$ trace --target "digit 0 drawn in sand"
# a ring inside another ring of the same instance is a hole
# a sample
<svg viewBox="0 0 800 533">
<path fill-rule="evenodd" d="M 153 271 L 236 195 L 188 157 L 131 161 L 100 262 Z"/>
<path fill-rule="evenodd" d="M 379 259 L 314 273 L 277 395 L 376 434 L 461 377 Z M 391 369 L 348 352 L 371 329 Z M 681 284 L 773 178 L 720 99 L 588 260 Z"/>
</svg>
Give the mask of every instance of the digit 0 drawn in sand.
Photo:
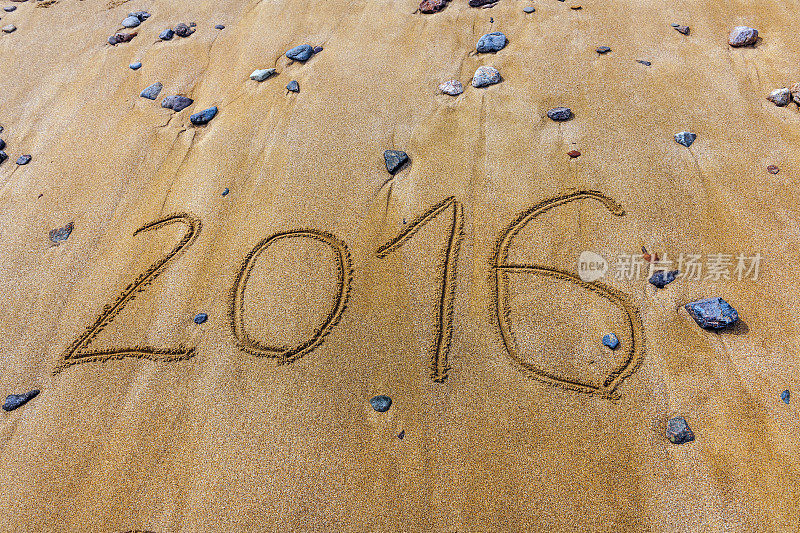
<svg viewBox="0 0 800 533">
<path fill-rule="evenodd" d="M 148 359 L 152 361 L 165 362 L 190 359 L 195 354 L 195 347 L 189 348 L 181 345 L 176 348 L 161 349 L 145 346 L 94 351 L 86 350 L 99 333 L 114 320 L 126 305 L 130 302 L 162 273 L 167 264 L 194 243 L 203 226 L 199 218 L 188 213 L 170 215 L 145 225 L 134 232 L 134 236 L 147 231 L 156 230 L 175 223 L 186 223 L 187 229 L 181 241 L 164 257 L 152 265 L 124 289 L 113 304 L 106 305 L 98 318 L 65 352 L 53 374 L 73 365 L 90 362 L 98 362 L 129 357 Z"/>
<path fill-rule="evenodd" d="M 352 268 L 349 250 L 345 243 L 331 234 L 319 230 L 304 229 L 277 233 L 264 239 L 253 248 L 242 263 L 231 291 L 229 313 L 231 330 L 238 348 L 252 355 L 263 357 L 277 358 L 280 365 L 290 363 L 309 353 L 322 343 L 325 337 L 339 321 L 345 309 L 349 296 L 352 277 Z M 307 340 L 293 346 L 270 346 L 254 340 L 246 331 L 244 320 L 244 295 L 252 270 L 260 255 L 265 252 L 270 245 L 282 239 L 310 239 L 324 243 L 333 251 L 336 260 L 337 280 L 337 288 L 334 303 L 321 324 Z"/>
<path fill-rule="evenodd" d="M 619 398 L 617 387 L 638 368 L 643 359 L 644 331 L 639 311 L 626 294 L 599 281 L 585 282 L 577 275 L 567 271 L 544 265 L 532 264 L 508 264 L 509 248 L 517 234 L 532 220 L 553 208 L 581 199 L 592 199 L 598 201 L 615 216 L 622 216 L 626 213 L 619 203 L 598 191 L 585 190 L 564 194 L 544 200 L 522 213 L 506 230 L 498 241 L 492 266 L 494 273 L 494 314 L 507 352 L 513 363 L 524 375 L 547 384 L 615 400 Z M 526 361 L 519 352 L 512 328 L 509 301 L 509 272 L 525 273 L 568 281 L 605 298 L 625 312 L 631 333 L 631 341 L 622 363 L 613 368 L 601 387 L 568 377 L 556 375 Z"/>
<path fill-rule="evenodd" d="M 449 231 L 441 284 L 436 311 L 437 332 L 435 340 L 431 348 L 431 375 L 433 380 L 440 383 L 446 380 L 449 372 L 448 358 L 452 336 L 457 260 L 460 249 L 460 244 L 463 234 L 464 221 L 462 204 L 453 197 L 449 197 L 431 208 L 409 224 L 409 227 L 393 239 L 378 249 L 375 254 L 377 258 L 384 258 L 397 249 L 410 239 L 425 225 L 451 206 L 453 206 L 453 212 Z"/>
</svg>

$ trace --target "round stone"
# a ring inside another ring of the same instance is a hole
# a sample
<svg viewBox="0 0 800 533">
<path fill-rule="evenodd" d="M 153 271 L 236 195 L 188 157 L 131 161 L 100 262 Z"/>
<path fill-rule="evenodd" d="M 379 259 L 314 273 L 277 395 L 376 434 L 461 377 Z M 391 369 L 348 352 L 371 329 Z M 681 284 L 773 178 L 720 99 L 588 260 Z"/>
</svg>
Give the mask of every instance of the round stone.
<svg viewBox="0 0 800 533">
<path fill-rule="evenodd" d="M 531 6 L 528 6 L 524 8 L 523 9 L 524 12 L 529 14 L 535 12 L 535 8 Z"/>
<path fill-rule="evenodd" d="M 285 53 L 286 57 L 290 59 L 302 62 L 306 61 L 313 55 L 314 49 L 309 45 L 306 44 L 297 46 L 289 50 Z"/>
<path fill-rule="evenodd" d="M 122 25 L 127 28 L 133 28 L 138 26 L 142 23 L 141 22 L 139 18 L 135 16 L 130 16 L 126 18 L 122 21 Z"/>
<path fill-rule="evenodd" d="M 205 313 L 198 313 L 194 318 L 194 322 L 197 324 L 202 324 L 206 322 L 209 316 Z"/>
<path fill-rule="evenodd" d="M 600 47 L 596 48 L 596 52 L 600 54 L 605 54 L 611 51 L 611 48 L 607 46 L 598 46 Z"/>
<path fill-rule="evenodd" d="M 754 44 L 758 38 L 758 32 L 756 29 L 745 26 L 736 26 L 731 32 L 729 38 L 729 45 L 735 47 L 740 47 Z"/>
<path fill-rule="evenodd" d="M 384 395 L 374 396 L 371 400 L 370 398 L 370 403 L 373 409 L 378 412 L 384 412 L 388 411 L 392 404 L 392 399 Z"/>
<path fill-rule="evenodd" d="M 138 61 L 136 62 L 134 62 L 129 65 L 129 68 L 133 70 L 137 70 L 142 67 L 142 63 Z"/>
<path fill-rule="evenodd" d="M 557 107 L 547 111 L 547 115 L 551 120 L 558 121 L 564 121 L 568 120 L 572 118 L 573 114 L 570 108 L 564 107 Z"/>
<path fill-rule="evenodd" d="M 215 29 L 220 30 L 224 29 L 226 27 L 222 24 L 218 24 L 214 26 Z"/>
<path fill-rule="evenodd" d="M 496 52 L 504 48 L 507 43 L 507 37 L 501 32 L 494 32 L 483 35 L 475 46 L 478 53 L 487 53 Z"/>
</svg>

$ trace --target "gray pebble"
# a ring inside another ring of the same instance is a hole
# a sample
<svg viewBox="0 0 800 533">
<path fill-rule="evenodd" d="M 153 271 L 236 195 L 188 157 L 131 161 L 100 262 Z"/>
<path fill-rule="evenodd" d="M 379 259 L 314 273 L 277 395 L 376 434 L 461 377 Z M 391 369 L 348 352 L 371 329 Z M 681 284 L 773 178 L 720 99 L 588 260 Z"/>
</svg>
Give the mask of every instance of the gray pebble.
<svg viewBox="0 0 800 533">
<path fill-rule="evenodd" d="M 141 22 L 139 18 L 134 16 L 129 16 L 122 21 L 122 25 L 127 28 L 133 28 L 138 26 L 142 23 Z"/>
<path fill-rule="evenodd" d="M 321 46 L 315 46 L 313 50 L 314 54 L 317 54 L 323 51 L 323 47 Z"/>
<path fill-rule="evenodd" d="M 658 288 L 664 288 L 668 284 L 672 282 L 676 279 L 679 272 L 678 270 L 669 271 L 665 271 L 659 270 L 652 275 L 648 280 L 650 283 Z"/>
<path fill-rule="evenodd" d="M 184 23 L 180 23 L 174 27 L 174 33 L 184 39 L 189 36 L 196 31 L 191 28 Z"/>
<path fill-rule="evenodd" d="M 190 120 L 192 124 L 197 125 L 202 125 L 206 124 L 212 120 L 216 115 L 219 109 L 215 106 L 213 106 L 190 116 Z"/>
<path fill-rule="evenodd" d="M 404 151 L 394 150 L 386 150 L 384 153 L 386 167 L 388 172 L 393 175 L 409 160 L 408 155 Z"/>
<path fill-rule="evenodd" d="M 676 25 L 678 26 L 673 26 L 675 30 L 684 35 L 688 35 L 690 33 L 690 29 L 688 26 Z"/>
<path fill-rule="evenodd" d="M 50 240 L 56 244 L 63 241 L 66 241 L 71 234 L 74 228 L 74 224 L 75 223 L 71 222 L 63 227 L 50 230 L 49 235 Z"/>
<path fill-rule="evenodd" d="M 298 93 L 300 90 L 299 84 L 296 80 L 292 80 L 287 84 L 286 88 L 288 91 Z"/>
<path fill-rule="evenodd" d="M 666 431 L 666 437 L 674 444 L 681 444 L 693 441 L 695 437 L 684 418 L 680 417 L 676 417 L 669 420 Z"/>
<path fill-rule="evenodd" d="M 222 192 L 222 195 L 223 197 L 228 195 L 230 191 L 229 192 L 229 188 L 225 188 Z"/>
<path fill-rule="evenodd" d="M 370 399 L 370 403 L 373 409 L 378 412 L 384 412 L 388 411 L 392 404 L 392 400 L 388 396 L 380 395 L 374 397 Z"/>
<path fill-rule="evenodd" d="M 611 51 L 611 48 L 607 46 L 601 46 L 597 48 L 596 47 L 596 52 L 600 54 L 605 54 Z"/>
<path fill-rule="evenodd" d="M 174 35 L 174 31 L 173 30 L 168 28 L 168 29 L 163 30 L 159 35 L 159 39 L 166 41 L 170 40 L 172 39 Z"/>
<path fill-rule="evenodd" d="M 133 70 L 137 70 L 142 67 L 142 63 L 138 61 L 136 62 L 134 62 L 129 65 L 129 68 Z"/>
<path fill-rule="evenodd" d="M 564 121 L 568 120 L 572 118 L 573 114 L 570 108 L 564 107 L 557 107 L 547 111 L 547 115 L 551 120 L 558 121 Z"/>
<path fill-rule="evenodd" d="M 790 392 L 789 390 L 785 390 L 781 393 L 780 397 L 783 402 L 788 405 L 790 402 Z"/>
<path fill-rule="evenodd" d="M 289 50 L 285 53 L 286 57 L 290 59 L 303 62 L 308 60 L 314 53 L 314 48 L 306 44 L 297 46 Z"/>
<path fill-rule="evenodd" d="M 464 92 L 463 85 L 460 81 L 456 80 L 449 80 L 439 85 L 439 89 L 442 93 L 447 94 L 452 96 L 456 96 Z"/>
<path fill-rule="evenodd" d="M 679 24 L 675 23 L 673 23 L 670 25 L 674 28 L 680 27 L 679 26 Z"/>
<path fill-rule="evenodd" d="M 16 162 L 17 165 L 25 165 L 29 163 L 32 159 L 32 157 L 30 154 L 20 155 Z"/>
<path fill-rule="evenodd" d="M 729 304 L 723 299 L 719 297 L 713 297 L 695 301 L 685 305 L 685 308 L 694 319 L 699 326 L 706 329 L 723 329 L 735 323 L 739 320 L 738 312 Z"/>
<path fill-rule="evenodd" d="M 6 142 L 2 139 L 0 139 L 0 150 L 4 150 L 6 146 Z"/>
<path fill-rule="evenodd" d="M 140 94 L 140 96 L 147 99 L 154 100 L 157 98 L 163 87 L 162 82 L 156 82 L 143 90 Z"/>
<path fill-rule="evenodd" d="M 685 131 L 681 132 L 675 134 L 675 141 L 680 144 L 688 148 L 692 145 L 695 140 L 697 136 L 696 134 L 689 132 Z"/>
<path fill-rule="evenodd" d="M 476 88 L 481 88 L 500 83 L 502 79 L 498 70 L 491 66 L 480 66 L 475 73 L 472 82 L 472 86 Z"/>
<path fill-rule="evenodd" d="M 138 11 L 134 12 L 131 12 L 127 15 L 130 17 L 135 17 L 139 19 L 139 20 L 143 22 L 151 16 L 147 11 Z"/>
<path fill-rule="evenodd" d="M 226 27 L 222 24 L 218 24 L 214 26 L 215 29 L 220 30 L 224 29 Z"/>
<path fill-rule="evenodd" d="M 8 160 L 8 155 L 2 150 L 0 150 L 0 164 L 2 164 L 7 158 Z"/>
<path fill-rule="evenodd" d="M 184 109 L 189 106 L 193 103 L 192 99 L 184 96 L 178 95 L 172 95 L 174 96 L 169 96 L 164 99 L 161 104 L 162 108 L 166 108 L 171 109 L 176 112 L 178 112 Z"/>
<path fill-rule="evenodd" d="M 202 324 L 206 322 L 209 316 L 205 313 L 199 313 L 193 319 L 196 324 Z"/>
<path fill-rule="evenodd" d="M 729 38 L 729 45 L 735 47 L 740 47 L 754 44 L 758 38 L 758 32 L 756 29 L 745 26 L 736 26 L 731 32 Z"/>
<path fill-rule="evenodd" d="M 652 63 L 650 61 L 642 60 L 636 60 L 638 64 L 639 63 L 646 66 L 651 66 Z"/>
<path fill-rule="evenodd" d="M 15 6 L 7 6 L 2 9 L 7 12 L 12 12 L 16 10 L 18 8 Z"/>
<path fill-rule="evenodd" d="M 535 12 L 535 8 L 531 6 L 528 6 L 524 8 L 523 9 L 524 12 L 529 14 Z"/>
<path fill-rule="evenodd" d="M 614 333 L 610 333 L 603 336 L 602 340 L 602 344 L 613 350 L 617 348 L 619 344 L 619 341 L 617 337 Z"/>
<path fill-rule="evenodd" d="M 788 105 L 792 99 L 792 94 L 789 88 L 784 87 L 779 89 L 773 90 L 767 98 L 767 99 L 775 104 L 775 105 L 780 107 Z"/>
<path fill-rule="evenodd" d="M 37 396 L 41 392 L 38 390 L 33 390 L 23 394 L 13 395 L 8 395 L 2 408 L 6 411 L 12 411 L 22 406 Z"/>
<path fill-rule="evenodd" d="M 270 68 L 268 69 L 260 69 L 256 70 L 250 75 L 250 79 L 261 82 L 265 80 L 270 77 L 276 73 L 276 68 Z"/>
<path fill-rule="evenodd" d="M 9 24 L 2 27 L 2 31 L 6 33 L 11 33 L 15 31 L 17 29 L 15 25 L 13 24 Z"/>
<path fill-rule="evenodd" d="M 504 48 L 507 43 L 507 37 L 501 32 L 494 32 L 483 35 L 475 46 L 478 53 L 485 53 L 496 52 Z"/>
</svg>

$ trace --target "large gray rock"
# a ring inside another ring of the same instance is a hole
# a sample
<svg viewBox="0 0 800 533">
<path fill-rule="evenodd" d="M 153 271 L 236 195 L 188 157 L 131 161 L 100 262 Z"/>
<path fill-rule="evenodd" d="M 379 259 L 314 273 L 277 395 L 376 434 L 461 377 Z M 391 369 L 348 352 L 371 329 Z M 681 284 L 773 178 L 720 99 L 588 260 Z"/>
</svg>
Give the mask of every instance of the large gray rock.
<svg viewBox="0 0 800 533">
<path fill-rule="evenodd" d="M 127 28 L 133 28 L 138 26 L 141 24 L 141 20 L 138 17 L 134 16 L 128 16 L 122 21 L 122 25 Z"/>
<path fill-rule="evenodd" d="M 140 94 L 141 97 L 152 100 L 155 100 L 158 96 L 163 87 L 162 83 L 156 82 L 143 90 Z"/>
<path fill-rule="evenodd" d="M 556 121 L 565 121 L 570 119 L 573 115 L 571 109 L 566 107 L 557 107 L 547 111 L 547 115 L 551 120 Z"/>
<path fill-rule="evenodd" d="M 738 321 L 739 317 L 737 311 L 723 299 L 719 297 L 713 297 L 695 301 L 685 305 L 685 308 L 697 323 L 700 327 L 707 329 L 721 329 L 730 326 Z"/>
<path fill-rule="evenodd" d="M 178 112 L 184 109 L 189 106 L 193 103 L 193 99 L 183 96 L 179 95 L 167 96 L 162 102 L 161 105 L 164 108 L 172 109 L 174 111 Z"/>
<path fill-rule="evenodd" d="M 480 66 L 475 73 L 472 82 L 473 87 L 480 88 L 500 83 L 502 79 L 498 70 L 490 66 Z"/>
<path fill-rule="evenodd" d="M 696 138 L 696 134 L 686 131 L 676 133 L 674 137 L 676 142 L 688 148 L 692 145 Z"/>
<path fill-rule="evenodd" d="M 385 163 L 388 172 L 393 175 L 409 160 L 408 155 L 404 151 L 394 150 L 386 150 L 384 153 Z"/>
<path fill-rule="evenodd" d="M 313 55 L 314 51 L 313 47 L 307 44 L 297 46 L 289 50 L 285 53 L 286 57 L 290 59 L 302 62 L 306 61 Z"/>
<path fill-rule="evenodd" d="M 729 38 L 729 45 L 735 47 L 740 47 L 754 44 L 758 38 L 758 32 L 756 29 L 745 26 L 736 26 L 731 32 Z"/>
<path fill-rule="evenodd" d="M 482 36 L 478 42 L 476 48 L 477 52 L 484 53 L 496 52 L 504 48 L 507 43 L 507 37 L 501 32 L 492 32 Z"/>
<path fill-rule="evenodd" d="M 775 104 L 775 105 L 780 107 L 788 105 L 792 99 L 792 94 L 789 88 L 784 87 L 777 89 L 773 90 L 767 98 L 767 99 Z"/>
<path fill-rule="evenodd" d="M 683 417 L 676 417 L 669 420 L 666 431 L 666 437 L 674 444 L 681 444 L 693 441 L 694 439 L 694 434 Z"/>
</svg>

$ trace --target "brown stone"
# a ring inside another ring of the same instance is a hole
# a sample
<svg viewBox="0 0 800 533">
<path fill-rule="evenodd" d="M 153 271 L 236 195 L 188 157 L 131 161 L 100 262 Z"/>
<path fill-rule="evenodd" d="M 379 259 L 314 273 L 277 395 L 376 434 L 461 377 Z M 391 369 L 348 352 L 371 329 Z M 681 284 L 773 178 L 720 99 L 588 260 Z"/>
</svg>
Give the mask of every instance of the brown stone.
<svg viewBox="0 0 800 533">
<path fill-rule="evenodd" d="M 776 174 L 779 172 L 779 168 L 775 165 L 771 165 L 767 166 L 767 171 L 772 174 Z"/>
<path fill-rule="evenodd" d="M 424 0 L 419 4 L 419 9 L 421 13 L 430 14 L 440 11 L 446 7 L 448 0 Z"/>
<path fill-rule="evenodd" d="M 576 158 L 580 156 L 581 154 L 581 152 L 577 150 L 572 150 L 568 152 L 567 155 L 572 158 Z"/>
</svg>

